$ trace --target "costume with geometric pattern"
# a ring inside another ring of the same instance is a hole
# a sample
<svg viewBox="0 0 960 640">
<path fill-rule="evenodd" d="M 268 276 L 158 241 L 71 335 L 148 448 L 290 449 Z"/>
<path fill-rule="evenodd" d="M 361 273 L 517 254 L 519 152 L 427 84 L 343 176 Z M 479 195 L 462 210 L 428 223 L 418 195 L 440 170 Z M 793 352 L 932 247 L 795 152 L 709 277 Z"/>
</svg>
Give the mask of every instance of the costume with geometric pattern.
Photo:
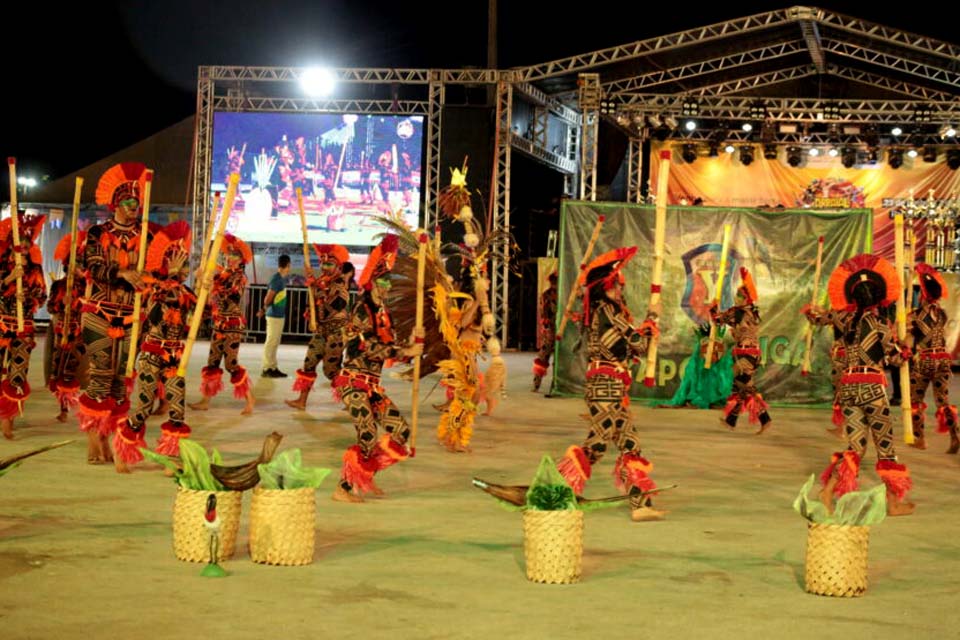
<svg viewBox="0 0 960 640">
<path fill-rule="evenodd" d="M 538 391 L 542 381 L 550 365 L 550 360 L 555 348 L 556 334 L 556 317 L 558 304 L 557 275 L 554 271 L 548 277 L 549 287 L 541 294 L 539 302 L 539 316 L 540 322 L 538 336 L 540 343 L 540 348 L 534 362 L 532 370 L 533 376 L 533 391 Z"/>
<path fill-rule="evenodd" d="M 64 275 L 51 284 L 47 307 L 53 327 L 52 364 L 47 382 L 48 389 L 57 397 L 61 413 L 58 419 L 65 420 L 69 407 L 77 407 L 80 391 L 79 368 L 84 349 L 81 333 L 82 298 L 85 290 L 84 274 L 78 268 L 74 275 L 72 291 L 69 296 L 70 312 L 69 327 L 65 327 L 67 300 L 67 286 L 70 250 L 73 243 L 72 234 L 66 234 L 55 248 L 54 259 L 62 263 Z M 82 258 L 86 233 L 80 230 L 77 235 L 77 257 Z"/>
</svg>

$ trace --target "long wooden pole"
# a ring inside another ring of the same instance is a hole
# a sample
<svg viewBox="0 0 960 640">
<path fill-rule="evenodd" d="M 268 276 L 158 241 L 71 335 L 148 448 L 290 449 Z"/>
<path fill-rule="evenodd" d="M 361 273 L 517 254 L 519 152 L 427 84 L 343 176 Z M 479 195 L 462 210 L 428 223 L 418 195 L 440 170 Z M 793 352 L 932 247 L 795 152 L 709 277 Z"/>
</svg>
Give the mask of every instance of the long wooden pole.
<svg viewBox="0 0 960 640">
<path fill-rule="evenodd" d="M 424 303 L 424 286 L 427 244 L 429 240 L 426 231 L 422 229 L 417 232 L 419 241 L 417 263 L 417 280 L 415 322 L 415 340 L 422 344 L 424 339 L 420 336 L 423 331 Z M 419 355 L 414 361 L 412 392 L 411 427 L 410 444 L 411 451 L 415 450 L 415 445 L 419 411 L 419 394 L 421 359 Z"/>
<path fill-rule="evenodd" d="M 910 389 L 909 362 L 905 361 L 900 365 L 900 391 L 904 443 L 909 444 L 914 443 Z M 898 275 L 903 279 L 905 262 L 904 249 L 904 222 L 902 213 L 897 213 L 895 217 L 895 264 Z M 900 286 L 896 314 L 897 320 L 898 338 L 901 343 L 905 343 L 907 332 L 907 318 L 904 287 Z"/>
<path fill-rule="evenodd" d="M 213 206 L 207 227 L 199 265 L 201 271 L 206 263 L 217 216 L 217 211 L 221 202 L 221 195 L 218 190 L 214 195 Z M 202 270 L 200 275 L 202 280 Z"/>
<path fill-rule="evenodd" d="M 137 270 L 142 274 L 145 264 L 149 226 L 149 213 L 153 176 L 154 171 L 147 169 L 145 173 L 145 181 L 141 221 L 141 228 L 139 242 L 139 250 L 137 264 Z M 138 352 L 138 342 L 141 324 L 142 291 L 136 291 L 134 299 L 133 321 L 131 329 L 130 344 L 126 368 L 126 376 L 131 377 L 133 373 Z"/>
<path fill-rule="evenodd" d="M 666 216 L 668 193 L 668 182 L 671 163 L 671 150 L 662 150 L 660 154 L 660 164 L 658 172 L 658 183 L 656 195 L 655 215 L 654 262 L 651 280 L 651 294 L 648 309 L 652 311 L 659 304 L 661 296 L 663 263 L 664 259 Z M 655 334 L 650 338 L 647 354 L 647 360 L 644 381 L 645 386 L 651 387 L 655 385 L 656 363 L 659 339 L 659 335 Z"/>
<path fill-rule="evenodd" d="M 722 299 L 723 285 L 726 274 L 732 225 L 726 223 L 724 227 L 718 278 L 716 289 L 715 303 L 718 309 Z M 711 369 L 717 331 L 717 326 L 711 316 L 710 325 L 710 331 L 707 350 L 704 365 L 705 369 Z"/>
<path fill-rule="evenodd" d="M 11 224 L 15 267 L 22 267 L 23 261 L 21 252 L 18 217 L 18 209 L 16 171 L 16 161 L 15 157 L 9 157 L 8 161 L 10 189 Z M 24 329 L 23 288 L 22 276 L 18 275 L 16 279 L 16 316 L 18 333 L 22 333 Z"/>
<path fill-rule="evenodd" d="M 209 279 L 206 275 L 214 272 L 219 254 L 227 221 L 233 208 L 240 177 L 238 173 L 232 173 L 228 180 L 228 186 L 223 210 L 218 223 L 210 252 L 203 270 L 204 277 L 201 281 L 196 305 L 191 322 L 190 330 L 186 341 L 177 374 L 179 376 L 185 376 L 188 362 L 198 333 L 203 313 L 210 291 L 207 283 Z"/>
<path fill-rule="evenodd" d="M 301 225 L 305 274 L 312 279 L 312 271 L 309 250 L 307 226 L 303 201 L 302 188 L 297 187 L 296 192 L 297 202 Z M 313 284 L 308 281 L 307 291 L 309 308 L 309 328 L 312 334 L 316 332 L 316 310 Z"/>
<path fill-rule="evenodd" d="M 569 319 L 578 291 L 578 278 L 574 278 L 556 334 L 558 341 L 562 339 L 564 330 Z M 580 270 L 585 269 L 589 261 L 605 220 L 605 216 L 600 214 L 594 228 L 582 260 L 580 264 Z"/>
<path fill-rule="evenodd" d="M 817 305 L 818 291 L 822 265 L 822 258 L 825 236 L 820 236 L 818 240 L 818 244 L 815 273 L 811 301 L 811 308 Z M 805 350 L 804 357 L 801 369 L 801 375 L 808 376 L 810 369 L 811 353 L 813 337 L 813 326 L 808 322 L 805 333 Z"/>
<path fill-rule="evenodd" d="M 64 296 L 64 307 L 63 330 L 61 340 L 61 347 L 66 346 L 69 336 L 69 329 L 71 320 L 73 300 L 73 290 L 75 278 L 77 249 L 78 243 L 78 220 L 81 195 L 84 179 L 76 176 L 75 183 L 75 190 L 70 231 L 71 243 L 70 253 L 66 278 L 66 288 Z"/>
</svg>

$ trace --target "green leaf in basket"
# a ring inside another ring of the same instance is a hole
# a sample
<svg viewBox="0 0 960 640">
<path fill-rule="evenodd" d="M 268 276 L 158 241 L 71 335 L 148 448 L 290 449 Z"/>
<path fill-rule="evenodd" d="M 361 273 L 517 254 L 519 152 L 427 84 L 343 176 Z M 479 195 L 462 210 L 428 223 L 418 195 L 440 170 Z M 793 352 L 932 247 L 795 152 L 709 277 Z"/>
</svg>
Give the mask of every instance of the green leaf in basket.
<svg viewBox="0 0 960 640">
<path fill-rule="evenodd" d="M 869 490 L 848 492 L 835 502 L 833 514 L 828 513 L 824 504 L 818 500 L 811 500 L 808 496 L 815 483 L 815 476 L 812 474 L 793 503 L 793 509 L 812 523 L 858 526 L 871 526 L 879 523 L 886 517 L 886 486 L 881 484 Z"/>
<path fill-rule="evenodd" d="M 146 448 L 139 448 L 144 457 L 147 459 L 160 464 L 174 473 L 174 478 L 177 483 L 180 484 L 180 477 L 182 473 L 179 466 L 170 458 L 161 454 L 159 454 Z"/>
<path fill-rule="evenodd" d="M 559 472 L 552 458 L 548 455 L 543 455 L 526 497 L 527 508 L 538 510 L 555 510 L 574 509 L 578 507 L 575 496 L 563 477 Z"/>
<path fill-rule="evenodd" d="M 258 472 L 261 478 L 260 485 L 262 489 L 283 489 L 318 488 L 327 475 L 331 473 L 331 469 L 302 466 L 301 449 L 292 449 L 284 451 L 277 455 L 268 463 L 258 465 Z"/>
</svg>

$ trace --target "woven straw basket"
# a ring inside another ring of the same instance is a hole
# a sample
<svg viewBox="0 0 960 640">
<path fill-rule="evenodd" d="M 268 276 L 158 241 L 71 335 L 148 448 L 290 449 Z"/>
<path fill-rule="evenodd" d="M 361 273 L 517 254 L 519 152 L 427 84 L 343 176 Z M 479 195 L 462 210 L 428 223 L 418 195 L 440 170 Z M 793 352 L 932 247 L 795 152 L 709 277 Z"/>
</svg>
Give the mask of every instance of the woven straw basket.
<svg viewBox="0 0 960 640">
<path fill-rule="evenodd" d="M 249 545 L 251 559 L 258 563 L 288 566 L 306 565 L 312 563 L 314 557 L 316 505 L 315 497 L 316 489 L 310 488 L 283 490 L 267 490 L 256 487 L 253 492 L 250 520 Z"/>
<path fill-rule="evenodd" d="M 578 582 L 581 574 L 582 560 L 583 512 L 579 510 L 568 510 L 546 511 L 527 510 L 523 512 L 524 546 L 527 579 L 535 582 L 559 584 Z"/>
<path fill-rule="evenodd" d="M 174 506 L 173 520 L 174 550 L 177 558 L 184 561 L 197 562 L 207 562 L 210 558 L 210 533 L 204 524 L 207 497 L 212 493 L 217 496 L 217 512 L 220 522 L 218 561 L 230 557 L 234 553 L 241 512 L 242 492 L 236 491 L 218 491 L 192 490 L 179 487 Z"/>
<path fill-rule="evenodd" d="M 819 595 L 846 597 L 855 597 L 863 595 L 867 587 L 867 563 L 869 532 L 869 526 L 846 526 L 809 523 L 808 528 L 805 575 L 806 591 Z"/>
</svg>

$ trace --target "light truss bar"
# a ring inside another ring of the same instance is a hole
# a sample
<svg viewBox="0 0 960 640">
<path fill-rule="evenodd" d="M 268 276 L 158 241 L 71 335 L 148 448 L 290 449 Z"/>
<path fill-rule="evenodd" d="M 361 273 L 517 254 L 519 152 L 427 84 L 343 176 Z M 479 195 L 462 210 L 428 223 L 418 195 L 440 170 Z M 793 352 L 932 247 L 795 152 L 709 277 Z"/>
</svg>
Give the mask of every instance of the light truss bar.
<svg viewBox="0 0 960 640">
<path fill-rule="evenodd" d="M 642 178 L 643 156 L 642 151 L 643 139 L 638 137 L 630 137 L 628 149 L 628 171 L 627 202 L 642 203 Z"/>
<path fill-rule="evenodd" d="M 201 66 L 198 73 L 197 102 L 193 154 L 194 152 L 192 203 L 193 255 L 199 259 L 203 249 L 203 240 L 206 236 L 206 230 L 209 214 L 212 141 L 213 117 L 213 90 L 214 84 L 210 76 L 210 68 Z"/>
<path fill-rule="evenodd" d="M 868 146 L 863 134 L 850 134 L 819 132 L 806 133 L 799 131 L 792 133 L 773 133 L 769 143 L 781 146 L 785 145 L 808 146 Z M 731 128 L 720 136 L 717 129 L 707 130 L 698 130 L 682 137 L 671 138 L 675 143 L 716 143 L 722 147 L 725 143 L 742 144 L 750 144 L 758 147 L 765 144 L 755 139 L 752 135 L 735 128 Z M 944 144 L 930 141 L 936 136 L 910 134 L 901 135 L 896 144 L 883 144 L 884 147 L 909 147 L 918 144 Z"/>
<path fill-rule="evenodd" d="M 960 56 L 960 46 L 950 43 L 900 30 L 821 9 L 817 9 L 817 19 L 820 24 L 849 33 L 870 37 L 889 44 L 911 49 L 915 51 L 927 54 L 935 54 L 947 59 L 950 67 L 954 67 L 956 61 Z"/>
<path fill-rule="evenodd" d="M 548 134 L 549 112 L 547 108 L 542 106 L 535 106 L 533 116 L 533 144 L 543 149 L 547 149 Z"/>
<path fill-rule="evenodd" d="M 491 232 L 510 228 L 510 180 L 513 94 L 511 82 L 501 81 L 497 87 L 497 103 L 496 164 L 494 184 L 494 193 L 490 195 L 494 203 Z M 509 247 L 503 247 L 503 253 L 499 256 L 500 264 L 498 269 L 496 264 L 491 270 L 491 309 L 499 325 L 501 342 L 504 347 L 508 346 L 509 280 Z"/>
<path fill-rule="evenodd" d="M 792 23 L 794 20 L 786 10 L 777 10 L 648 39 L 584 54 L 556 60 L 515 70 L 520 80 L 529 82 L 582 71 L 602 65 L 638 58 L 654 53 L 695 45 L 727 37 L 761 30 Z"/>
<path fill-rule="evenodd" d="M 596 201 L 596 175 L 598 140 L 600 115 L 599 110 L 602 92 L 598 73 L 580 73 L 578 77 L 579 92 L 578 103 L 583 116 L 580 162 L 579 196 L 581 200 Z"/>
<path fill-rule="evenodd" d="M 804 52 L 806 48 L 803 40 L 796 40 L 753 49 L 689 64 L 651 72 L 625 79 L 604 83 L 604 90 L 611 95 L 634 92 L 658 85 L 678 81 L 723 70 L 778 58 Z"/>
<path fill-rule="evenodd" d="M 698 96 L 711 95 L 723 96 L 744 91 L 766 87 L 780 83 L 812 76 L 818 73 L 812 65 L 805 65 L 753 75 L 710 85 L 700 86 L 689 93 Z"/>
<path fill-rule="evenodd" d="M 440 164 L 441 158 L 442 113 L 445 102 L 445 87 L 443 83 L 436 80 L 429 84 L 429 101 L 428 114 L 426 120 L 426 174 L 423 189 L 425 193 L 424 206 L 424 228 L 431 232 L 438 228 L 439 222 L 439 213 L 438 196 L 441 187 L 440 183 L 441 169 Z"/>
<path fill-rule="evenodd" d="M 950 101 L 957 97 L 952 94 L 927 88 L 916 84 L 895 80 L 885 76 L 865 71 L 856 70 L 849 67 L 828 64 L 827 73 L 835 76 L 886 89 L 906 95 L 918 100 L 931 101 Z"/>
<path fill-rule="evenodd" d="M 537 144 L 531 140 L 515 134 L 510 134 L 510 143 L 514 150 L 519 151 L 532 158 L 564 174 L 573 174 L 577 172 L 578 167 L 576 162 L 565 157 L 554 153 L 544 147 Z"/>
<path fill-rule="evenodd" d="M 956 70 L 955 66 L 949 69 L 926 64 L 913 60 L 905 59 L 899 56 L 882 52 L 848 42 L 829 41 L 824 49 L 830 53 L 866 62 L 948 85 L 954 88 L 960 87 L 960 74 Z"/>
<path fill-rule="evenodd" d="M 535 104 L 546 108 L 552 113 L 563 120 L 572 125 L 580 125 L 580 115 L 574 110 L 563 104 L 556 98 L 547 94 L 528 83 L 515 83 L 513 88 L 515 92 L 520 94 L 527 98 Z"/>
<path fill-rule="evenodd" d="M 429 101 L 354 100 L 323 100 L 292 98 L 276 98 L 245 96 L 238 98 L 229 96 L 217 96 L 213 99 L 215 110 L 243 111 L 248 112 L 341 112 L 369 114 L 427 115 L 429 108 Z"/>
<path fill-rule="evenodd" d="M 334 75 L 336 83 L 352 84 L 417 84 L 426 85 L 439 74 L 438 80 L 447 84 L 495 84 L 502 77 L 511 77 L 512 72 L 493 69 L 442 69 L 438 70 L 377 68 L 331 68 L 330 72 Z M 309 67 L 209 66 L 211 79 L 215 81 L 288 82 L 298 82 Z"/>
<path fill-rule="evenodd" d="M 579 156 L 579 148 L 582 131 L 582 127 L 568 127 L 565 146 L 565 157 L 573 163 L 577 163 Z M 572 198 L 578 197 L 578 188 L 579 172 L 564 175 L 564 194 Z"/>
<path fill-rule="evenodd" d="M 819 73 L 823 73 L 825 68 L 825 63 L 821 39 L 816 19 L 816 14 L 815 10 L 807 7 L 792 7 L 793 14 L 798 20 L 803 38 L 815 67 Z"/>
</svg>

